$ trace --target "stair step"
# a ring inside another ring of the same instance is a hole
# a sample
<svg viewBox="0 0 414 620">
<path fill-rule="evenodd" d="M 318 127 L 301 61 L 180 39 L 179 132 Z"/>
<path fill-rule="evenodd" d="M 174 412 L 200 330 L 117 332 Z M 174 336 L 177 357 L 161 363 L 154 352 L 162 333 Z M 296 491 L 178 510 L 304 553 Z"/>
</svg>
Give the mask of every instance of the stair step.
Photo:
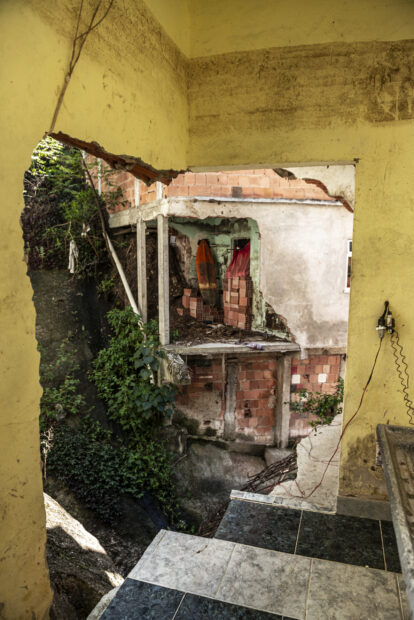
<svg viewBox="0 0 414 620">
<path fill-rule="evenodd" d="M 334 514 L 306 511 L 272 505 L 260 504 L 236 500 L 231 500 L 216 533 L 214 538 L 271 550 L 349 564 L 397 572 L 401 572 L 397 546 L 392 522 Z"/>
<path fill-rule="evenodd" d="M 318 620 L 324 618 L 376 618 L 380 620 L 402 619 L 400 592 L 403 586 L 401 576 L 390 572 L 306 557 L 301 555 L 260 548 L 217 538 L 208 539 L 170 531 L 161 531 L 131 573 L 102 617 L 106 620 L 125 618 L 150 618 L 165 619 L 193 618 L 268 618 L 263 613 L 274 615 L 269 617 L 297 619 Z M 224 605 L 222 615 L 216 611 L 219 605 Z M 206 613 L 194 610 L 204 609 Z"/>
</svg>

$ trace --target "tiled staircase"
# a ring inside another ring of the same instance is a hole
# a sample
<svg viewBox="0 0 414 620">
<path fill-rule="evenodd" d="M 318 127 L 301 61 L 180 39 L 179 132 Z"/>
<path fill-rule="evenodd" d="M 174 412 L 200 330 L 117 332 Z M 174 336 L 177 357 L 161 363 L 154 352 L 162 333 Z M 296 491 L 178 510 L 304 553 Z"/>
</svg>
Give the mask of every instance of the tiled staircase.
<svg viewBox="0 0 414 620">
<path fill-rule="evenodd" d="M 232 500 L 214 538 L 210 539 L 162 530 L 148 548 L 102 616 L 102 620 L 148 619 L 167 620 L 267 619 L 348 620 L 359 619 L 408 620 L 409 616 L 393 529 L 391 522 L 320 513 L 237 500 Z"/>
</svg>

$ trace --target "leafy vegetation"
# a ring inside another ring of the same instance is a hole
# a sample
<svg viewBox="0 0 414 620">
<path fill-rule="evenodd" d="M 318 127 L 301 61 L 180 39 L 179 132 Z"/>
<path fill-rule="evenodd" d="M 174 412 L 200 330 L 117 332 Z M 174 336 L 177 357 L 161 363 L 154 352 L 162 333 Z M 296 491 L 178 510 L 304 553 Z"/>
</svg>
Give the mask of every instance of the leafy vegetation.
<svg viewBox="0 0 414 620">
<path fill-rule="evenodd" d="M 174 390 L 171 386 L 158 384 L 158 370 L 162 359 L 155 322 L 144 325 L 131 309 L 109 311 L 107 316 L 112 332 L 108 347 L 99 352 L 90 375 L 106 407 L 108 419 L 101 424 L 94 417 L 93 408 L 89 409 L 80 388 L 80 370 L 67 342 L 62 343 L 56 354 L 54 363 L 41 363 L 40 371 L 43 390 L 40 421 L 42 458 L 45 478 L 50 472 L 67 484 L 87 506 L 92 507 L 103 520 L 113 523 L 120 513 L 120 496 L 127 494 L 138 499 L 146 492 L 154 495 L 171 521 L 176 520 L 177 506 L 172 479 L 172 457 L 157 436 L 165 418 L 173 410 Z M 67 268 L 70 241 L 75 242 L 78 249 L 76 277 L 84 278 L 92 276 L 99 281 L 98 290 L 108 298 L 116 287 L 104 242 L 95 193 L 85 179 L 83 158 L 80 151 L 46 137 L 35 149 L 24 183 L 25 209 L 22 216 L 26 255 L 30 269 Z M 122 190 L 111 183 L 111 171 L 105 167 L 98 167 L 106 191 L 100 197 L 104 214 L 116 204 L 123 203 Z M 96 179 L 98 170 L 91 172 Z"/>
<path fill-rule="evenodd" d="M 56 364 L 41 364 L 41 380 L 44 390 L 41 405 L 42 452 L 45 472 L 52 472 L 72 488 L 84 503 L 95 510 L 101 518 L 111 523 L 119 516 L 120 495 L 127 493 L 138 500 L 146 492 L 152 493 L 158 500 L 165 514 L 173 521 L 177 519 L 177 506 L 172 479 L 172 456 L 155 436 L 165 417 L 171 413 L 174 394 L 172 386 L 157 384 L 157 373 L 162 355 L 159 349 L 155 322 L 144 326 L 131 309 L 113 310 L 106 315 L 114 333 L 108 347 L 100 351 L 94 363 L 92 377 L 97 386 L 99 394 L 107 406 L 107 416 L 116 424 L 113 430 L 106 429 L 89 415 L 85 415 L 85 400 L 78 391 L 79 381 L 76 377 L 77 366 L 63 344 L 59 349 Z M 119 425 L 121 432 L 116 432 Z"/>
<path fill-rule="evenodd" d="M 107 406 L 108 417 L 119 424 L 128 434 L 128 442 L 139 443 L 146 439 L 161 423 L 165 415 L 171 415 L 175 392 L 172 385 L 158 385 L 157 376 L 163 353 L 159 348 L 157 324 L 154 320 L 143 326 L 140 319 L 130 308 L 123 310 L 115 309 L 107 313 L 107 318 L 114 334 L 107 348 L 100 351 L 93 365 L 92 377 L 97 387 L 99 395 Z"/>
<path fill-rule="evenodd" d="M 67 351 L 66 343 L 61 343 L 56 355 L 56 362 L 47 364 L 41 361 L 40 370 L 40 377 L 43 388 L 43 392 L 40 403 L 41 412 L 40 421 L 40 428 L 41 432 L 45 432 L 57 421 L 61 420 L 68 415 L 75 416 L 79 416 L 81 412 L 87 406 L 83 395 L 79 393 L 78 389 L 80 381 L 75 375 L 79 371 L 79 367 L 74 360 L 74 356 Z M 45 353 L 39 346 L 43 358 Z"/>
<path fill-rule="evenodd" d="M 312 393 L 303 388 L 298 392 L 299 400 L 295 402 L 290 403 L 291 410 L 300 415 L 305 416 L 312 415 L 317 417 L 308 423 L 313 427 L 323 424 L 330 424 L 335 416 L 342 412 L 342 408 L 344 389 L 344 383 L 341 377 L 337 384 L 335 393 L 331 394 L 318 392 Z"/>
<path fill-rule="evenodd" d="M 80 278 L 93 277 L 99 281 L 101 273 L 109 268 L 109 258 L 106 250 L 94 192 L 91 186 L 86 182 L 82 154 L 80 150 L 63 144 L 48 136 L 38 144 L 32 156 L 31 166 L 25 174 L 24 185 L 25 208 L 22 214 L 22 221 L 25 243 L 25 252 L 30 269 L 67 268 L 70 240 L 75 242 L 79 252 L 75 275 Z M 104 183 L 105 189 L 100 198 L 103 205 L 110 209 L 116 204 L 125 204 L 121 188 L 113 184 L 111 180 L 112 170 L 93 161 L 87 165 L 95 178 L 99 174 Z"/>
<path fill-rule="evenodd" d="M 119 444 L 110 431 L 104 430 L 100 424 L 88 417 L 76 428 L 65 422 L 54 427 L 52 445 L 47 459 L 48 471 L 53 473 L 73 490 L 81 501 L 96 512 L 103 521 L 113 524 L 120 515 L 120 501 L 123 494 L 139 499 L 145 492 L 152 493 L 158 500 L 165 514 L 173 521 L 176 515 L 174 489 L 171 479 L 171 456 L 160 443 L 154 441 L 131 448 Z"/>
</svg>

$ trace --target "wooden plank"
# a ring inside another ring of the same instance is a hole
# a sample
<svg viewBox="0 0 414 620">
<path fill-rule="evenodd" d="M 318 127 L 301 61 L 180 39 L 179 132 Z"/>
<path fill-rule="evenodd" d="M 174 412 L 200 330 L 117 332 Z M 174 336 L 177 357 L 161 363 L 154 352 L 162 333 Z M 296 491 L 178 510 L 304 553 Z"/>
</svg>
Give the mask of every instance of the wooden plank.
<svg viewBox="0 0 414 620">
<path fill-rule="evenodd" d="M 168 227 L 168 218 L 160 214 L 157 216 L 158 248 L 158 285 L 159 307 L 159 329 L 160 341 L 162 345 L 169 344 L 170 338 L 169 311 L 169 250 Z"/>
<path fill-rule="evenodd" d="M 277 362 L 277 392 L 275 412 L 275 445 L 279 448 L 283 448 L 287 447 L 289 438 L 290 406 L 291 365 L 293 354 L 285 354 L 278 357 Z"/>
<path fill-rule="evenodd" d="M 137 221 L 136 232 L 137 254 L 137 273 L 138 305 L 143 322 L 146 323 L 148 319 L 147 305 L 147 280 L 146 257 L 146 223 L 140 219 Z"/>
</svg>

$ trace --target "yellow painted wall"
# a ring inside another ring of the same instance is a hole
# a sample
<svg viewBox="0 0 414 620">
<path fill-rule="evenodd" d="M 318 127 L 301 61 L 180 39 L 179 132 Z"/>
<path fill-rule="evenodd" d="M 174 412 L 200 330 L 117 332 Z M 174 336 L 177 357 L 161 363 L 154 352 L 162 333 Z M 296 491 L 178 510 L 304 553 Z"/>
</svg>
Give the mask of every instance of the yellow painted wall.
<svg viewBox="0 0 414 620">
<path fill-rule="evenodd" d="M 414 91 L 410 76 L 414 74 L 414 40 L 396 43 L 374 42 L 313 45 L 238 52 L 192 60 L 190 64 L 190 167 L 258 164 L 282 166 L 291 162 L 352 162 L 357 159 L 354 245 L 345 407 L 345 422 L 355 410 L 372 364 L 378 342 L 375 327 L 385 299 L 389 299 L 393 307 L 410 368 L 414 369 L 414 294 L 411 287 L 414 261 L 414 209 L 412 204 L 414 181 L 410 171 L 414 147 Z M 340 472 L 340 494 L 384 498 L 386 494 L 382 471 L 375 466 L 375 426 L 380 422 L 408 424 L 389 344 L 387 339 L 363 408 L 344 436 Z"/>
<path fill-rule="evenodd" d="M 155 17 L 157 19 L 174 42 L 187 57 L 191 55 L 190 45 L 193 38 L 192 26 L 190 22 L 190 9 L 189 5 L 192 0 L 176 0 L 173 2 L 170 0 L 147 0 L 146 3 Z M 193 11 L 193 5 L 191 10 Z"/>
<path fill-rule="evenodd" d="M 46 617 L 51 598 L 45 556 L 45 518 L 42 497 L 38 423 L 40 391 L 38 376 L 39 357 L 34 334 L 35 316 L 31 288 L 23 259 L 23 243 L 19 217 L 23 207 L 23 175 L 30 162 L 31 152 L 49 126 L 70 53 L 70 38 L 74 32 L 77 1 L 64 2 L 4 0 L 0 4 L 1 104 L 0 188 L 0 260 L 2 271 L 0 282 L 0 617 L 9 620 Z M 132 0 L 119 3 L 98 30 L 92 33 L 70 83 L 56 130 L 84 140 L 97 140 L 108 152 L 133 154 L 160 168 L 185 167 L 187 146 L 188 122 L 185 59 L 158 25 L 144 4 Z"/>
<path fill-rule="evenodd" d="M 248 51 L 276 47 L 310 45 L 323 43 L 373 41 L 380 40 L 391 41 L 413 38 L 414 3 L 410 0 L 344 0 L 316 0 L 189 0 L 191 25 L 190 57 L 199 57 L 236 51 Z"/>
<path fill-rule="evenodd" d="M 107 151 L 137 156 L 156 168 L 221 167 L 252 165 L 358 161 L 356 169 L 356 204 L 348 366 L 346 389 L 345 419 L 349 418 L 357 404 L 376 349 L 375 322 L 386 296 L 392 303 L 410 368 L 414 368 L 414 295 L 412 291 L 414 211 L 411 198 L 412 190 L 414 42 L 402 40 L 409 37 L 414 15 L 414 3 L 401 0 L 358 3 L 354 0 L 276 3 L 261 0 L 188 2 L 192 30 L 188 38 L 173 11 L 161 0 L 148 0 L 152 13 L 141 0 L 118 0 L 106 21 L 91 35 L 70 83 L 55 130 L 85 141 L 97 140 Z M 8 619 L 45 617 L 50 599 L 44 555 L 44 522 L 38 442 L 38 403 L 40 395 L 31 288 L 25 270 L 19 215 L 23 207 L 22 180 L 32 149 L 49 127 L 69 58 L 78 0 L 4 0 L 0 5 L 1 136 L 0 283 L 0 560 L 0 616 Z M 363 409 L 345 437 L 341 465 L 341 493 L 384 496 L 383 474 L 374 467 L 374 426 L 383 420 L 403 424 L 407 421 L 393 366 L 389 346 L 386 342 Z M 183 10 L 183 0 L 170 4 Z M 154 19 L 154 14 L 162 21 L 165 32 Z M 88 12 L 95 0 L 84 3 Z M 328 20 L 334 15 L 336 28 Z"/>
</svg>

